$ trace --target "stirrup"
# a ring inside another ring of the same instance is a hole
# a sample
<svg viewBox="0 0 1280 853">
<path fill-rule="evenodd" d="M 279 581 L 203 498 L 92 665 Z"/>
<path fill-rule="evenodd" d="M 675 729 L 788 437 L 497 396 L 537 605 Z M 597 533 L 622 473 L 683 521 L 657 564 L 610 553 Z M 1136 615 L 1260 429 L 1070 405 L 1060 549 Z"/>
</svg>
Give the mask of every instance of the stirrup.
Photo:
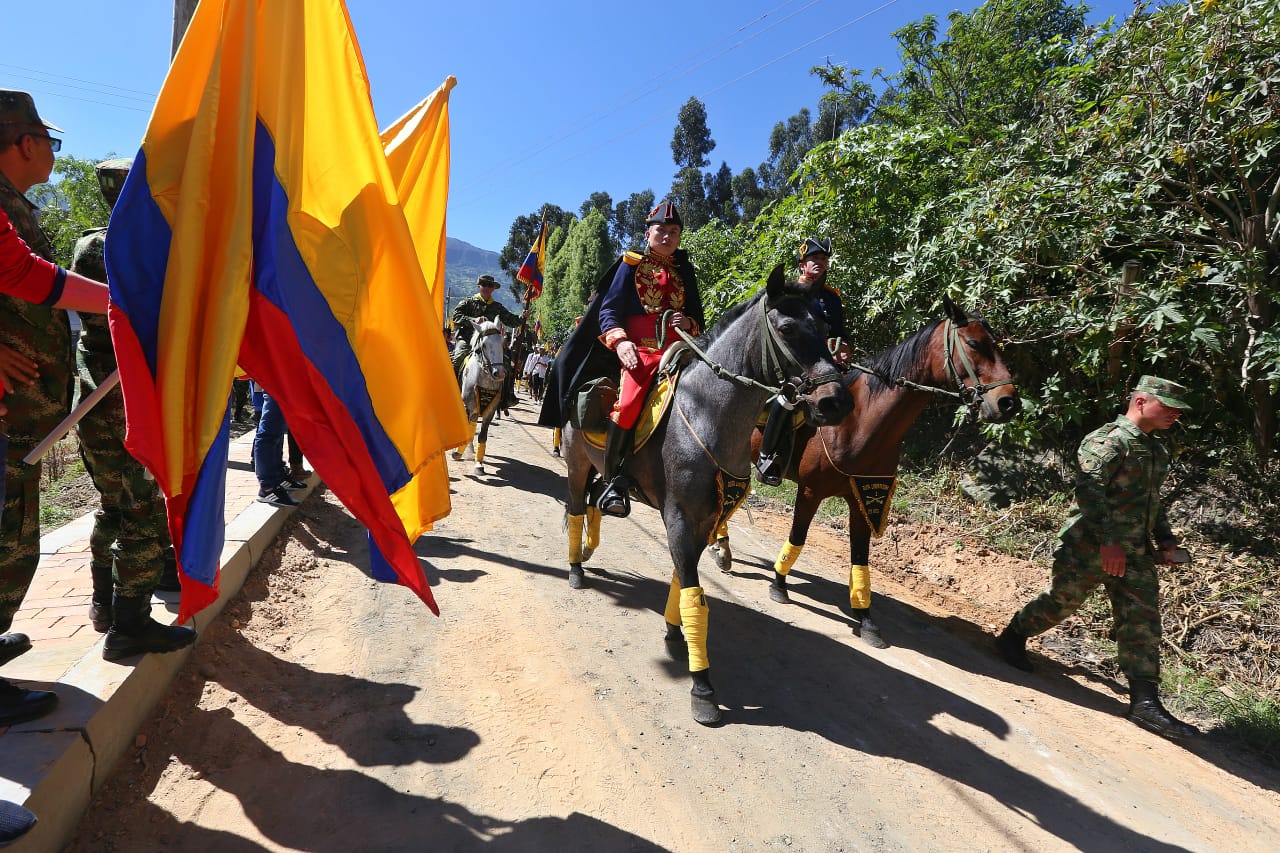
<svg viewBox="0 0 1280 853">
<path fill-rule="evenodd" d="M 596 502 L 597 509 L 603 514 L 613 517 L 626 518 L 630 512 L 629 483 L 618 484 L 617 478 L 606 485 Z M 619 488 L 618 485 L 624 485 L 626 488 Z"/>
<path fill-rule="evenodd" d="M 776 458 L 760 457 L 757 461 L 755 466 L 757 478 L 762 484 L 774 487 L 781 485 L 782 478 Z"/>
</svg>

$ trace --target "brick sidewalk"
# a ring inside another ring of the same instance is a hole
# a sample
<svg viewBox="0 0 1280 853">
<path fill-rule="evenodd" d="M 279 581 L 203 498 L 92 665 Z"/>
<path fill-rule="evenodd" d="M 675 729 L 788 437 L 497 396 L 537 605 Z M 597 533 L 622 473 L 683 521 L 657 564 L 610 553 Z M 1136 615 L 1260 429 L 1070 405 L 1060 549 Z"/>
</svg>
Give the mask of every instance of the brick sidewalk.
<svg viewBox="0 0 1280 853">
<path fill-rule="evenodd" d="M 187 650 L 163 655 L 148 655 L 113 663 L 102 660 L 102 635 L 93 630 L 88 618 L 91 585 L 89 537 L 94 523 L 92 512 L 42 536 L 39 569 L 10 630 L 29 635 L 34 649 L 0 669 L 0 676 L 29 688 L 56 690 L 60 705 L 46 717 L 0 730 L 0 799 L 23 803 L 40 817 L 36 828 L 9 848 L 14 851 L 59 850 L 70 838 L 96 788 L 104 783 L 113 764 L 132 742 L 134 735 L 189 654 Z M 290 511 L 256 502 L 258 487 L 251 465 L 252 431 L 231 442 L 226 483 L 226 541 L 221 560 L 220 596 L 217 602 L 194 617 L 191 624 L 198 632 L 216 618 L 227 601 L 238 592 L 248 571 L 272 542 Z M 172 623 L 178 611 L 178 593 L 158 593 L 153 600 L 153 618 Z"/>
</svg>

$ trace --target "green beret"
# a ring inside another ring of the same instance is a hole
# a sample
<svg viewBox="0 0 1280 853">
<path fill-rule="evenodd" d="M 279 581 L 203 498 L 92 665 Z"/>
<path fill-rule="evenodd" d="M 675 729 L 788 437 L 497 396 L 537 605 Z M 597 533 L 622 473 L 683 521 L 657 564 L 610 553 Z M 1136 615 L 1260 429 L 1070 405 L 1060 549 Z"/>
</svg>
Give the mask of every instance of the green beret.
<svg viewBox="0 0 1280 853">
<path fill-rule="evenodd" d="M 1191 408 L 1187 402 L 1187 390 L 1184 386 L 1173 381 L 1150 375 L 1144 375 L 1140 379 L 1134 391 L 1149 394 L 1166 406 L 1183 410 L 1187 410 Z"/>
</svg>

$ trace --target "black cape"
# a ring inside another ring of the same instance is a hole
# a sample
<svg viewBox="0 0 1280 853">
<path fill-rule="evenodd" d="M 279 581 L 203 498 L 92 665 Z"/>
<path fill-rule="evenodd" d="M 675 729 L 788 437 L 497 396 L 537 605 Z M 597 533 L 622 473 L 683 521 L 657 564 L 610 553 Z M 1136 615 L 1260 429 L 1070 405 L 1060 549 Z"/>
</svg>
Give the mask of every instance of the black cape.
<svg viewBox="0 0 1280 853">
<path fill-rule="evenodd" d="M 599 340 L 601 333 L 599 316 L 604 293 L 608 290 L 624 260 L 625 255 L 618 258 L 596 282 L 595 291 L 582 320 L 557 355 L 548 375 L 543 402 L 538 421 L 539 425 L 558 428 L 566 423 L 574 406 L 576 392 L 585 383 L 606 376 L 618 381 L 621 374 L 621 364 L 615 353 Z M 696 273 L 684 250 L 678 248 L 673 256 L 683 281 L 690 283 L 697 295 Z M 703 326 L 700 299 L 695 312 L 698 323 Z"/>
</svg>

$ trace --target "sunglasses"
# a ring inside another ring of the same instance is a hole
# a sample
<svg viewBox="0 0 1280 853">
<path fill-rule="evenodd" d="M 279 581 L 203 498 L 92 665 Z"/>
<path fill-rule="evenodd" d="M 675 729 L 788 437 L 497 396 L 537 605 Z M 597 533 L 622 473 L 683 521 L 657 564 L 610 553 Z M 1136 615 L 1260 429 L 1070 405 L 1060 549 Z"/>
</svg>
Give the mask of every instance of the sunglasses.
<svg viewBox="0 0 1280 853">
<path fill-rule="evenodd" d="M 23 135 L 47 140 L 53 153 L 59 152 L 62 144 L 62 140 L 45 134 L 31 133 L 23 134 Z"/>
</svg>

